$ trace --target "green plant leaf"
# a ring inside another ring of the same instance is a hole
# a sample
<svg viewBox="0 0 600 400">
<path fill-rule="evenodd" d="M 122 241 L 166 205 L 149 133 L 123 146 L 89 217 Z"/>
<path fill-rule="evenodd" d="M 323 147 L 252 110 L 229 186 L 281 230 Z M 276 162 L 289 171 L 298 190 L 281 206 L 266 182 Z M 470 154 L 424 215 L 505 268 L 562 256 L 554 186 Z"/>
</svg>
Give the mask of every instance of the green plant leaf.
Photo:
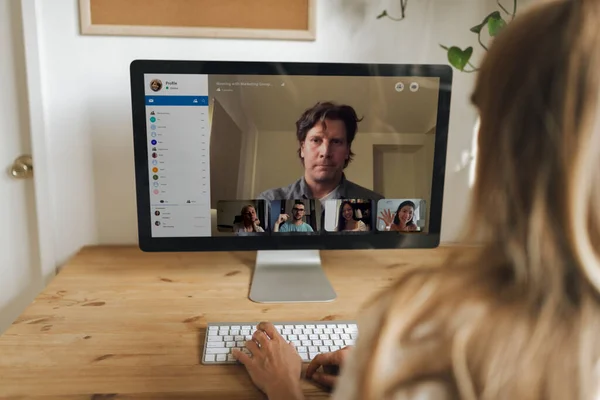
<svg viewBox="0 0 600 400">
<path fill-rule="evenodd" d="M 465 66 L 467 65 L 471 58 L 473 53 L 473 47 L 469 47 L 463 50 L 456 46 L 452 46 L 448 51 L 448 59 L 451 65 L 460 71 L 464 71 Z"/>
<path fill-rule="evenodd" d="M 490 14 L 484 18 L 484 20 L 480 24 L 475 26 L 470 29 L 471 32 L 478 34 L 480 33 L 482 28 L 486 25 L 487 25 L 489 20 L 493 18 L 494 19 L 502 19 L 499 11 L 495 11 Z"/>
<path fill-rule="evenodd" d="M 383 18 L 387 16 L 387 10 L 383 10 L 380 15 L 377 16 L 377 19 L 379 19 Z"/>
<path fill-rule="evenodd" d="M 500 16 L 496 17 L 498 18 L 494 17 L 489 19 L 487 25 L 488 23 L 488 28 L 490 36 L 493 37 L 497 36 L 503 28 L 507 25 L 503 18 Z"/>
</svg>

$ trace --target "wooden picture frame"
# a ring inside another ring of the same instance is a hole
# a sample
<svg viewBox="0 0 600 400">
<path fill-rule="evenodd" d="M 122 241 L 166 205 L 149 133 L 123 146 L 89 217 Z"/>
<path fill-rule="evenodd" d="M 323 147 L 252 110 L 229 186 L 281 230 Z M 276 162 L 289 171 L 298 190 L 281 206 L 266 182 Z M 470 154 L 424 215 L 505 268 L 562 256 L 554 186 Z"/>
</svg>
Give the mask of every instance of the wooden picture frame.
<svg viewBox="0 0 600 400">
<path fill-rule="evenodd" d="M 125 0 L 79 0 L 81 34 L 87 35 L 146 36 L 216 38 L 270 39 L 291 40 L 316 40 L 316 0 Z"/>
</svg>

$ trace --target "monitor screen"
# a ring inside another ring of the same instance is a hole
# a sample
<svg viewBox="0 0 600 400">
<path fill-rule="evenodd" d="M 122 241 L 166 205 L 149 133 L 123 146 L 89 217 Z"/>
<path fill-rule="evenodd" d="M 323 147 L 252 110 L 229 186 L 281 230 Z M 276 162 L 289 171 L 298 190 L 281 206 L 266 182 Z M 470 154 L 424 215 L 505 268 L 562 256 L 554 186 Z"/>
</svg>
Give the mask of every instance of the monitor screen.
<svg viewBox="0 0 600 400">
<path fill-rule="evenodd" d="M 439 238 L 450 97 L 451 70 L 446 66 L 329 64 L 133 61 L 131 68 L 139 231 L 141 248 L 148 250 L 212 250 L 227 249 L 431 247 L 439 244 Z"/>
</svg>

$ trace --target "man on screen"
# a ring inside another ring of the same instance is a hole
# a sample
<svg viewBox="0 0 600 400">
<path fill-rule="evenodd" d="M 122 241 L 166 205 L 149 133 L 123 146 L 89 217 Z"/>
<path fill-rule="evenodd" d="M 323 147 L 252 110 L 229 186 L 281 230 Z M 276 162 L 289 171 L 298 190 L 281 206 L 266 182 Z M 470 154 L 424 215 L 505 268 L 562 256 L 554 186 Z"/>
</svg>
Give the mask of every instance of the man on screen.
<svg viewBox="0 0 600 400">
<path fill-rule="evenodd" d="M 381 195 L 347 180 L 343 171 L 352 160 L 354 155 L 350 148 L 357 131 L 357 124 L 361 121 L 352 107 L 348 105 L 340 105 L 330 102 L 321 102 L 306 110 L 296 123 L 296 132 L 299 145 L 298 154 L 304 167 L 304 176 L 289 186 L 271 189 L 261 193 L 258 197 L 265 200 L 316 199 L 323 201 L 330 199 L 349 198 L 358 198 L 376 200 L 383 199 Z"/>
<path fill-rule="evenodd" d="M 274 232 L 280 232 L 284 233 L 291 232 L 314 232 L 311 226 L 305 222 L 303 220 L 305 216 L 305 208 L 304 204 L 300 201 L 296 201 L 293 207 L 292 212 L 292 220 L 288 222 L 289 216 L 286 214 L 280 214 L 277 220 L 274 225 Z"/>
</svg>

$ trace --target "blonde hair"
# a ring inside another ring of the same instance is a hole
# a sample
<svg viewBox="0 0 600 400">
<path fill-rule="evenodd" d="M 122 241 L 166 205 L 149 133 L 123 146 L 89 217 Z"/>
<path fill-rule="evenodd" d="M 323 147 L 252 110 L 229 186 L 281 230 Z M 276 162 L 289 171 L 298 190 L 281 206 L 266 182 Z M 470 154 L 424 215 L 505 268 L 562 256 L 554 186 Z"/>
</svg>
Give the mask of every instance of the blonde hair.
<svg viewBox="0 0 600 400">
<path fill-rule="evenodd" d="M 361 399 L 391 398 L 396 392 L 424 381 L 441 382 L 456 399 L 592 399 L 598 390 L 597 362 L 600 356 L 600 278 L 600 101 L 600 0 L 560 0 L 540 4 L 519 16 L 496 38 L 481 67 L 473 99 L 481 115 L 475 183 L 466 239 L 476 237 L 481 245 L 466 253 L 464 248 L 436 268 L 412 267 L 395 285 L 376 299 L 384 306 L 381 326 L 370 350 L 363 359 L 359 392 Z M 402 363 L 393 349 L 406 349 Z"/>
</svg>

